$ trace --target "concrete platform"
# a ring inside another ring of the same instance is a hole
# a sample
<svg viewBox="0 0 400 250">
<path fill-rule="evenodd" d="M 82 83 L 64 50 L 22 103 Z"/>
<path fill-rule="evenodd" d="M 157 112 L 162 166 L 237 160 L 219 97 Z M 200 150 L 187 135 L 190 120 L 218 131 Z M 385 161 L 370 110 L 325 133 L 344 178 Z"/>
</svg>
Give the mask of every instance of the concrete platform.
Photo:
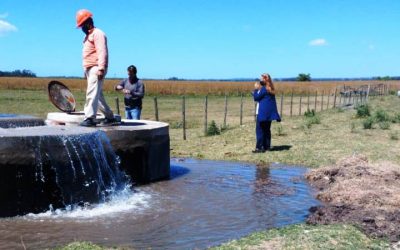
<svg viewBox="0 0 400 250">
<path fill-rule="evenodd" d="M 120 157 L 122 169 L 130 176 L 135 183 L 142 184 L 169 178 L 170 166 L 170 151 L 169 124 L 160 122 L 145 120 L 130 120 L 122 119 L 120 125 L 115 126 L 95 127 L 95 129 L 104 131 L 107 135 L 116 154 Z M 76 126 L 85 119 L 83 112 L 66 113 L 58 112 L 48 113 L 46 123 L 50 125 L 55 125 Z M 98 114 L 97 119 L 105 118 L 100 114 Z"/>
</svg>

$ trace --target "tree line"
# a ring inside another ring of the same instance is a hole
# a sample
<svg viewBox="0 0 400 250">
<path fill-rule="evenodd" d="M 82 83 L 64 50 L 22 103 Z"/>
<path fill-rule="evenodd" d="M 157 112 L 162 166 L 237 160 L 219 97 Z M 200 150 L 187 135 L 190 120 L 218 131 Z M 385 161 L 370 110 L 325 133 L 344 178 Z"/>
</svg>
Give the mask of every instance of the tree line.
<svg viewBox="0 0 400 250">
<path fill-rule="evenodd" d="M 24 69 L 23 70 L 5 71 L 0 71 L 0 77 L 36 77 L 36 74 L 30 70 Z"/>
</svg>

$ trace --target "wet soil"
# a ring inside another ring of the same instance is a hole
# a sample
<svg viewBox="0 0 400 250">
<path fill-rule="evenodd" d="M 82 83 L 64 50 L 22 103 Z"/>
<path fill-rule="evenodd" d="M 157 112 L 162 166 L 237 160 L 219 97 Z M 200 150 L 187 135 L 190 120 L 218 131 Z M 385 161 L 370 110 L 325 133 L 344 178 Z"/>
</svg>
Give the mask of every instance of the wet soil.
<svg viewBox="0 0 400 250">
<path fill-rule="evenodd" d="M 335 165 L 325 167 L 310 171 L 306 176 L 310 184 L 318 190 L 317 198 L 323 202 L 323 205 L 310 208 L 311 214 L 306 221 L 311 224 L 322 224 L 343 223 L 356 225 L 368 235 L 373 237 L 386 238 L 393 242 L 400 241 L 400 166 L 388 162 L 384 162 L 376 164 L 369 163 L 366 157 L 361 155 L 355 155 L 338 161 Z"/>
</svg>

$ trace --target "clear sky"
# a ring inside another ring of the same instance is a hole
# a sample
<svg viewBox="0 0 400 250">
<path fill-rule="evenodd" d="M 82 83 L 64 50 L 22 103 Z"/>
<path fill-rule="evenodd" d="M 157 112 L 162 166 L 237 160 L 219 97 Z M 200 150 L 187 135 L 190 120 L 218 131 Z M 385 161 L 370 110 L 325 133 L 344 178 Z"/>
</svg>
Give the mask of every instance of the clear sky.
<svg viewBox="0 0 400 250">
<path fill-rule="evenodd" d="M 139 78 L 163 78 L 173 77 L 196 79 L 213 78 L 225 79 L 229 78 L 256 77 L 263 72 L 269 72 L 273 78 L 295 77 L 300 73 L 310 73 L 312 78 L 347 77 L 400 76 L 400 0 L 113 0 L 59 0 L 0 0 L 0 70 L 30 69 L 39 76 L 82 76 L 81 55 L 83 32 L 75 27 L 75 15 L 77 10 L 85 8 L 93 12 L 95 25 L 107 34 L 110 54 L 109 77 L 125 77 L 127 65 L 137 65 Z"/>
</svg>

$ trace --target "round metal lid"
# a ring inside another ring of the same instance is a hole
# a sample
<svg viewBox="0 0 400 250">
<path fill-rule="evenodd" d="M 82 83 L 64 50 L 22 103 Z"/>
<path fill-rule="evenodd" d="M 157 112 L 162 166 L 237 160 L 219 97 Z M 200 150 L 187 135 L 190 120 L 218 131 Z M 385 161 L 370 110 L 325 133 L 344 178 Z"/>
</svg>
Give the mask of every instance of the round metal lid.
<svg viewBox="0 0 400 250">
<path fill-rule="evenodd" d="M 58 81 L 50 81 L 48 85 L 48 90 L 49 100 L 59 109 L 64 112 L 69 113 L 73 112 L 75 111 L 76 103 L 75 99 L 73 95 L 70 91 L 67 86 L 66 86 L 62 83 Z"/>
</svg>

